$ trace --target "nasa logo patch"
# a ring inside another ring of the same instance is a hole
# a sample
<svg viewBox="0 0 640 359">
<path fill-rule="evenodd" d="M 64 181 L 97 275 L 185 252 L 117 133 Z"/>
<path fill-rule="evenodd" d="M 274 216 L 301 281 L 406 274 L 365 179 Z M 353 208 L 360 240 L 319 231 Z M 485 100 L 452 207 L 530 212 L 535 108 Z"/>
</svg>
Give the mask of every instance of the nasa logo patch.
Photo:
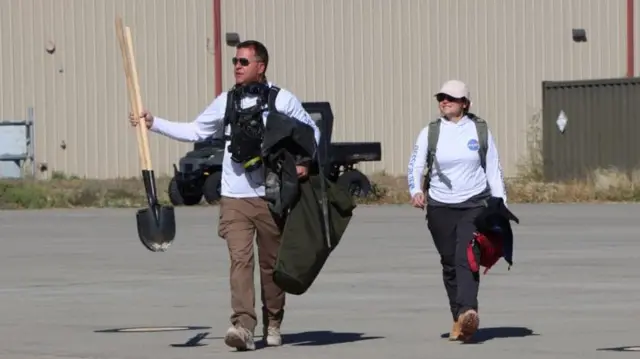
<svg viewBox="0 0 640 359">
<path fill-rule="evenodd" d="M 479 149 L 479 144 L 477 140 L 476 139 L 472 139 L 468 141 L 467 146 L 470 151 L 478 151 Z"/>
</svg>

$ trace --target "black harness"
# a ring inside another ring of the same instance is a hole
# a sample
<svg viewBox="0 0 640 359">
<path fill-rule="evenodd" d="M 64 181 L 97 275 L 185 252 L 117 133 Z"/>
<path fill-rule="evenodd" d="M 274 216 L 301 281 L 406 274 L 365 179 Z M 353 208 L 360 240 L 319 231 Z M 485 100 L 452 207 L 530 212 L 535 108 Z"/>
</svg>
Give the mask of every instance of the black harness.
<svg viewBox="0 0 640 359">
<path fill-rule="evenodd" d="M 272 111 L 277 111 L 275 105 L 275 99 L 281 88 L 261 83 L 254 83 L 240 86 L 235 86 L 228 92 L 227 99 L 227 103 L 224 120 L 224 128 L 230 127 L 230 135 L 225 134 L 224 139 L 231 142 L 228 149 L 234 162 L 242 164 L 245 170 L 250 172 L 260 167 L 262 163 L 262 145 L 264 138 L 265 128 L 262 116 L 265 110 Z M 248 108 L 243 109 L 241 105 L 241 100 L 247 96 L 257 96 L 257 101 L 255 105 Z"/>
</svg>

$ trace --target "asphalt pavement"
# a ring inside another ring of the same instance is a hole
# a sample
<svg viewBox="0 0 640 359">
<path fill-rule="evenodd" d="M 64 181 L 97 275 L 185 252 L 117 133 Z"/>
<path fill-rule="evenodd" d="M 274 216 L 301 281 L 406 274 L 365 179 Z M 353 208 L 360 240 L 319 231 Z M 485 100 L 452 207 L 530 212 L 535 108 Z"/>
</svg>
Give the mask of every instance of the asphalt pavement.
<svg viewBox="0 0 640 359">
<path fill-rule="evenodd" d="M 405 206 L 359 207 L 349 230 L 309 292 L 301 296 L 288 296 L 283 332 L 285 345 L 278 348 L 259 348 L 256 352 L 238 353 L 224 345 L 222 338 L 229 324 L 230 307 L 227 248 L 216 232 L 218 213 L 216 207 L 176 208 L 178 231 L 175 242 L 166 253 L 149 253 L 136 238 L 135 209 L 94 209 L 0 212 L 0 359 L 46 358 L 74 358 L 137 359 L 246 357 L 311 359 L 318 358 L 462 358 L 471 355 L 476 358 L 618 358 L 634 354 L 612 350 L 621 347 L 640 347 L 640 237 L 640 205 L 622 204 L 600 205 L 515 205 L 510 206 L 522 222 L 514 227 L 516 237 L 513 268 L 501 261 L 481 279 L 480 302 L 481 327 L 473 344 L 450 343 L 444 337 L 451 325 L 438 257 L 428 234 L 422 212 Z"/>
</svg>

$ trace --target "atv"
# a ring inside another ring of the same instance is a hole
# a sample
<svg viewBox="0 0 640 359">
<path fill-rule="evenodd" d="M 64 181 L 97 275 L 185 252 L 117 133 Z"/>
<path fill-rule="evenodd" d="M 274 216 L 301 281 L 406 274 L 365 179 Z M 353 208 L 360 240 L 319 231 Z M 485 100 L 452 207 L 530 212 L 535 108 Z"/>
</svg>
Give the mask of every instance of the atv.
<svg viewBox="0 0 640 359">
<path fill-rule="evenodd" d="M 176 206 L 184 205 L 189 206 L 196 205 L 200 203 L 203 197 L 206 202 L 210 204 L 216 203 L 221 198 L 220 191 L 223 159 L 225 142 L 221 139 L 210 139 L 194 143 L 194 149 L 181 158 L 177 167 L 174 163 L 174 175 L 170 182 L 168 192 L 171 203 Z"/>
</svg>

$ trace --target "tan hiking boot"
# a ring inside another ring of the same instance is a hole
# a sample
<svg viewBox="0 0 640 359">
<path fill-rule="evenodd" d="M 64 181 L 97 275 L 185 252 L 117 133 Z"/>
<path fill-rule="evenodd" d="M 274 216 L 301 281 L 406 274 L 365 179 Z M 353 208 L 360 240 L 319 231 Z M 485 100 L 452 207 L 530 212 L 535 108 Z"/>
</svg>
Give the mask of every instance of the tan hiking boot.
<svg viewBox="0 0 640 359">
<path fill-rule="evenodd" d="M 461 332 L 460 322 L 458 321 L 454 321 L 452 328 L 450 332 L 448 340 L 451 341 L 456 341 L 459 339 Z"/>
<path fill-rule="evenodd" d="M 470 340 L 477 330 L 479 326 L 479 317 L 477 311 L 470 309 L 465 312 L 459 316 L 458 321 L 460 328 L 460 332 L 459 339 L 466 342 Z"/>
<path fill-rule="evenodd" d="M 228 330 L 225 336 L 224 340 L 226 345 L 230 347 L 235 348 L 239 351 L 252 351 L 256 349 L 255 344 L 253 337 L 253 333 L 247 329 L 243 327 L 238 325 L 239 326 L 231 326 Z"/>
<path fill-rule="evenodd" d="M 265 342 L 267 346 L 281 346 L 282 344 L 282 337 L 280 332 L 280 328 L 272 326 L 268 326 L 270 327 L 264 327 L 263 332 L 263 339 Z"/>
</svg>

